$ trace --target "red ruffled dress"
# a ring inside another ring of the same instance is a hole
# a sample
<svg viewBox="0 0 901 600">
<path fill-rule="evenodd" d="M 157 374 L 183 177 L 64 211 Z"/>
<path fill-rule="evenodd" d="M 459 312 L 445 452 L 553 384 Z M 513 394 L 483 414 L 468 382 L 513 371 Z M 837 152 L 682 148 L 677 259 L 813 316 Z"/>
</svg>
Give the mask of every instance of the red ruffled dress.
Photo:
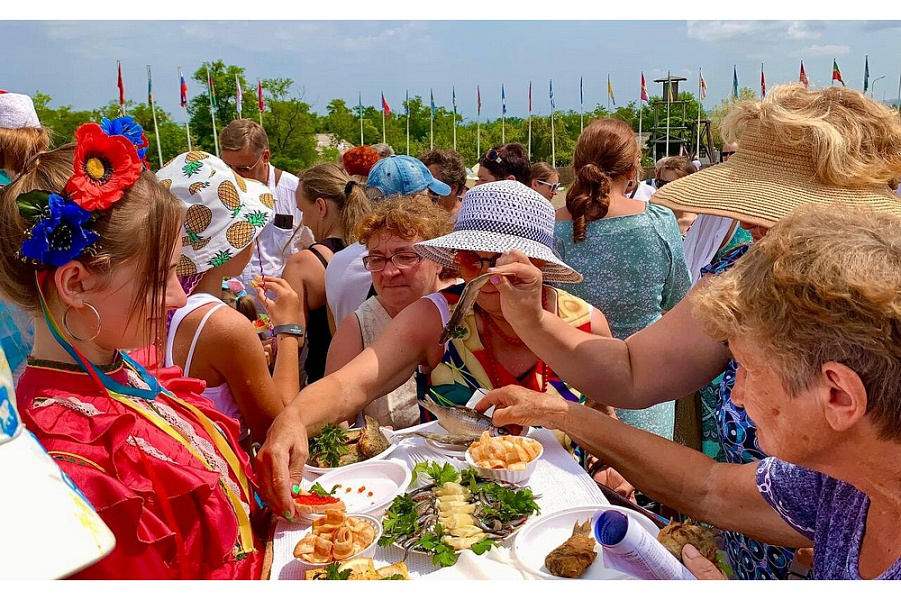
<svg viewBox="0 0 901 600">
<path fill-rule="evenodd" d="M 253 534 L 254 552 L 241 552 L 238 514 L 224 488 L 228 485 L 246 512 L 255 510 L 253 498 L 247 498 L 234 474 L 195 415 L 162 393 L 152 402 L 128 396 L 148 407 L 173 426 L 210 465 L 209 469 L 185 446 L 141 414 L 106 395 L 87 374 L 73 366 L 30 359 L 17 387 L 18 406 L 25 424 L 84 493 L 116 536 L 116 546 L 110 555 L 75 576 L 86 579 L 260 579 L 263 559 L 261 538 Z M 249 459 L 237 443 L 237 423 L 214 410 L 212 403 L 199 395 L 204 389 L 203 381 L 182 377 L 180 368 L 173 367 L 154 372 L 162 386 L 175 396 L 194 405 L 220 428 L 249 479 L 251 475 Z M 134 368 L 122 363 L 103 370 L 118 383 L 148 389 Z M 166 503 L 171 509 L 167 518 Z"/>
</svg>

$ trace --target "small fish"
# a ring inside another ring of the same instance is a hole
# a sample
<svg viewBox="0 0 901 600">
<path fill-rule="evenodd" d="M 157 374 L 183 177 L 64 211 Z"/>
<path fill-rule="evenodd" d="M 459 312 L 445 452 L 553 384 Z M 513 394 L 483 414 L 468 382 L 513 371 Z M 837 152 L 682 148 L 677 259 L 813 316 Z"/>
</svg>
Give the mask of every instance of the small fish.
<svg viewBox="0 0 901 600">
<path fill-rule="evenodd" d="M 467 447 L 480 439 L 476 437 L 465 435 L 442 434 L 431 432 L 418 432 L 411 432 L 399 435 L 402 438 L 412 436 L 417 436 L 440 443 L 454 446 Z"/>
<path fill-rule="evenodd" d="M 437 405 L 431 398 L 427 397 L 426 400 L 416 400 L 422 407 L 434 414 L 441 426 L 451 435 L 480 438 L 482 432 L 487 431 L 493 436 L 498 435 L 509 435 L 509 431 L 505 427 L 497 428 L 493 426 L 491 418 L 473 409 L 462 406 L 454 406 L 446 407 Z"/>
<path fill-rule="evenodd" d="M 571 536 L 559 546 L 550 552 L 545 559 L 545 567 L 555 576 L 567 578 L 579 578 L 594 561 L 597 555 L 595 548 L 596 543 L 591 533 L 591 519 L 582 524 L 576 522 Z"/>
<path fill-rule="evenodd" d="M 480 290 L 491 277 L 496 275 L 501 276 L 509 276 L 513 274 L 509 273 L 494 272 L 489 272 L 478 276 L 471 280 L 465 285 L 458 301 L 439 339 L 439 343 L 444 344 L 453 338 L 460 337 L 458 330 L 463 328 L 461 327 L 463 320 L 472 308 Z"/>
</svg>

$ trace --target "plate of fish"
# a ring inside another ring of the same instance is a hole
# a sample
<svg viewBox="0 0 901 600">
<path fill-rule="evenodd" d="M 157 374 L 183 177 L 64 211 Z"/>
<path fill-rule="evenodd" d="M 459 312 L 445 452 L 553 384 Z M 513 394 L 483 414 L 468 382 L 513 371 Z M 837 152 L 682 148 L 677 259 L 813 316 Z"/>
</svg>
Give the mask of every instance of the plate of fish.
<svg viewBox="0 0 901 600">
<path fill-rule="evenodd" d="M 422 437 L 430 447 L 443 455 L 462 459 L 471 444 L 479 441 L 482 433 L 487 431 L 491 436 L 508 435 L 515 432 L 505 427 L 495 427 L 492 422 L 490 416 L 480 413 L 472 408 L 484 394 L 477 391 L 466 406 L 441 406 L 430 397 L 423 400 L 417 400 L 419 404 L 434 415 L 439 424 L 429 431 L 419 430 L 401 435 Z M 526 435 L 532 431 L 530 427 L 520 435 Z"/>
<path fill-rule="evenodd" d="M 364 428 L 345 429 L 335 424 L 327 424 L 309 443 L 310 456 L 305 467 L 306 474 L 313 477 L 343 468 L 347 466 L 369 460 L 377 460 L 385 458 L 397 447 L 393 439 L 393 433 L 390 429 L 379 427 L 378 422 L 366 415 Z"/>
<path fill-rule="evenodd" d="M 457 553 L 470 548 L 478 555 L 513 535 L 539 509 L 532 491 L 527 487 L 484 479 L 470 469 L 460 473 L 451 463 L 417 463 L 413 471 L 413 477 L 422 472 L 427 483 L 396 497 L 386 511 L 383 520 L 383 535 L 378 544 L 385 546 L 394 545 L 408 552 L 430 554 L 434 564 L 441 567 L 455 564 Z"/>
<path fill-rule="evenodd" d="M 529 521 L 518 533 L 513 544 L 514 557 L 522 568 L 536 577 L 553 580 L 564 579 L 604 580 L 629 578 L 625 573 L 605 567 L 603 557 L 603 547 L 597 543 L 592 533 L 596 513 L 602 510 L 615 510 L 624 514 L 656 538 L 660 530 L 650 519 L 632 510 L 608 505 L 597 505 L 571 508 L 544 515 Z"/>
</svg>

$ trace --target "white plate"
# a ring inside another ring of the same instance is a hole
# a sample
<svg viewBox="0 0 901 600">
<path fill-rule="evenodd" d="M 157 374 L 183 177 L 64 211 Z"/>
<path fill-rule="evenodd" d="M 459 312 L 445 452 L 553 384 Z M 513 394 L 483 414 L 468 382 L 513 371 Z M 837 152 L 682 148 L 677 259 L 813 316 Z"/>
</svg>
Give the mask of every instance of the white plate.
<svg viewBox="0 0 901 600">
<path fill-rule="evenodd" d="M 591 521 L 591 530 L 593 531 L 595 513 L 601 510 L 614 510 L 625 514 L 632 522 L 644 528 L 656 538 L 659 530 L 649 518 L 629 509 L 607 505 L 596 505 L 572 508 L 532 518 L 519 530 L 514 540 L 513 550 L 514 556 L 521 567 L 531 574 L 542 579 L 557 580 L 566 579 L 552 575 L 544 565 L 545 557 L 553 550 L 569 538 L 576 522 Z M 628 579 L 627 575 L 617 570 L 606 568 L 603 559 L 603 546 L 596 544 L 595 549 L 598 554 L 596 561 L 578 578 L 584 580 Z"/>
<path fill-rule="evenodd" d="M 396 496 L 404 492 L 412 477 L 411 472 L 405 465 L 393 461 L 372 459 L 328 472 L 315 480 L 328 492 L 334 485 L 340 486 L 333 495 L 345 503 L 347 513 L 360 513 L 380 517 Z"/>
<path fill-rule="evenodd" d="M 340 470 L 358 464 L 366 463 L 373 460 L 377 460 L 385 458 L 393 452 L 397 445 L 393 438 L 393 431 L 384 427 L 380 427 L 381 431 L 387 438 L 390 444 L 388 448 L 375 456 L 360 462 L 351 464 L 344 467 L 335 467 L 331 468 L 323 467 L 317 467 L 307 464 L 305 466 L 305 476 L 309 479 L 314 479 L 319 475 Z"/>
<path fill-rule="evenodd" d="M 361 519 L 367 522 L 373 527 L 375 536 L 372 542 L 366 547 L 359 552 L 351 556 L 340 560 L 344 561 L 360 557 L 373 557 L 377 548 L 377 544 L 382 533 L 382 529 L 380 521 L 370 515 L 349 513 L 345 516 Z M 328 565 L 331 561 L 324 563 L 312 563 L 298 557 L 294 558 L 306 569 L 317 568 L 321 568 Z M 313 526 L 311 522 L 310 526 L 302 530 L 299 535 L 298 541 L 304 539 L 312 530 Z"/>
</svg>

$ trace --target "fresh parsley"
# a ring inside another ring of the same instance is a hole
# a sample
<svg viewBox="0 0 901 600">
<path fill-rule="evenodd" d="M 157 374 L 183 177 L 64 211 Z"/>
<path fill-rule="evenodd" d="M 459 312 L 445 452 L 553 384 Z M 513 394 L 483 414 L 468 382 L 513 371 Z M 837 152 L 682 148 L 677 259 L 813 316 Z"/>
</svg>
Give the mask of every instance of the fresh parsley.
<svg viewBox="0 0 901 600">
<path fill-rule="evenodd" d="M 333 497 L 334 493 L 341 485 L 334 485 L 330 491 L 327 491 L 317 482 L 312 485 L 310 489 L 310 493 L 322 498 Z"/>
<path fill-rule="evenodd" d="M 414 537 L 418 529 L 417 521 L 418 517 L 412 497 L 408 494 L 403 494 L 395 497 L 385 514 L 382 521 L 383 534 L 378 541 L 379 546 L 388 546 L 402 538 Z"/>
<path fill-rule="evenodd" d="M 326 568 L 326 580 L 347 580 L 352 573 L 351 569 L 340 570 L 338 563 L 330 563 Z"/>
<path fill-rule="evenodd" d="M 348 439 L 345 430 L 337 424 L 329 423 L 321 430 L 319 434 L 310 440 L 309 448 L 311 456 L 314 456 L 331 468 L 338 466 L 341 457 L 349 452 L 349 448 L 346 443 Z"/>
<path fill-rule="evenodd" d="M 414 467 L 412 475 L 415 481 L 418 475 L 424 473 L 431 479 L 436 487 L 440 487 L 446 483 L 451 482 L 459 482 L 460 474 L 450 463 L 424 462 L 419 462 Z"/>
<path fill-rule="evenodd" d="M 490 548 L 498 546 L 495 541 L 488 538 L 485 538 L 480 541 L 473 544 L 470 548 L 476 555 L 481 555 L 488 551 Z"/>
<path fill-rule="evenodd" d="M 434 531 L 424 534 L 416 545 L 432 555 L 432 563 L 439 567 L 453 566 L 457 560 L 457 554 L 453 547 L 443 541 L 444 533 L 443 528 L 440 523 L 435 525 Z"/>
</svg>

